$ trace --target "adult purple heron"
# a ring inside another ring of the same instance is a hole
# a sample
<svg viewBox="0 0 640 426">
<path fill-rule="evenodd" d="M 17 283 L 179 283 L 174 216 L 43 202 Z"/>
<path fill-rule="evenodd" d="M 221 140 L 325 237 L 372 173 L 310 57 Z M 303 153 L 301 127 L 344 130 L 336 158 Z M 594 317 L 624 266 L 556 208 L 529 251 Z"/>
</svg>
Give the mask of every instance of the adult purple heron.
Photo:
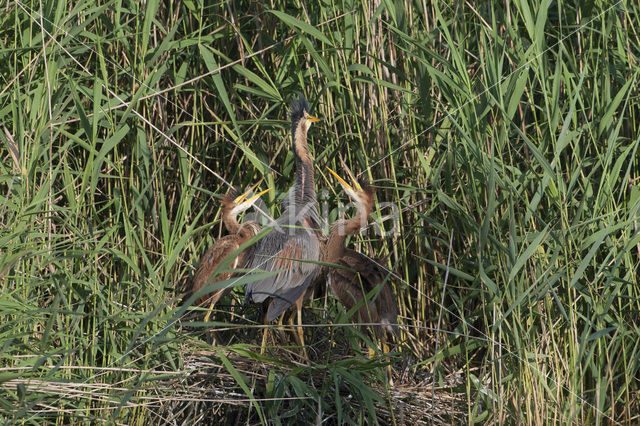
<svg viewBox="0 0 640 426">
<path fill-rule="evenodd" d="M 260 197 L 272 188 L 267 189 L 257 194 L 247 198 L 252 192 L 256 185 L 240 195 L 240 191 L 234 188 L 222 198 L 222 220 L 229 234 L 221 238 L 210 247 L 202 258 L 193 278 L 190 293 L 194 294 L 200 290 L 206 285 L 229 279 L 232 275 L 232 271 L 223 272 L 212 278 L 213 274 L 221 263 L 240 248 L 244 244 L 259 233 L 261 229 L 257 222 L 250 221 L 239 224 L 236 219 L 240 213 L 250 208 Z M 204 319 L 208 321 L 211 311 L 217 302 L 230 291 L 231 287 L 216 289 L 213 293 L 202 296 L 195 304 L 200 305 L 209 304 L 209 310 Z M 244 268 L 252 257 L 254 245 L 237 254 L 228 269 Z"/>
<path fill-rule="evenodd" d="M 257 244 L 250 268 L 258 271 L 278 271 L 275 275 L 248 284 L 246 290 L 246 300 L 260 303 L 271 297 L 266 318 L 268 322 L 273 321 L 293 304 L 297 304 L 298 324 L 298 335 L 304 348 L 301 311 L 303 296 L 316 274 L 317 264 L 313 263 L 320 259 L 320 221 L 314 180 L 313 163 L 307 143 L 307 133 L 312 124 L 321 120 L 309 114 L 309 105 L 304 97 L 291 103 L 290 114 L 292 126 L 292 140 L 296 169 L 295 182 L 289 193 L 284 212 L 272 225 L 273 230 L 260 240 Z"/>
<path fill-rule="evenodd" d="M 345 241 L 347 236 L 356 232 L 366 225 L 374 203 L 375 192 L 369 184 L 359 184 L 347 169 L 354 186 L 350 185 L 332 170 L 328 169 L 337 179 L 350 198 L 356 203 L 357 209 L 356 214 L 350 219 L 341 219 L 332 224 L 327 245 L 326 262 L 340 267 L 328 267 L 327 274 L 327 284 L 330 289 L 346 309 L 350 310 L 357 305 L 361 304 L 357 312 L 361 321 L 365 323 L 374 324 L 374 332 L 379 339 L 384 340 L 387 333 L 396 334 L 398 310 L 396 300 L 387 282 L 388 274 L 379 264 L 363 254 L 345 247 Z M 373 291 L 380 285 L 379 292 L 373 301 L 367 300 L 367 295 Z"/>
</svg>

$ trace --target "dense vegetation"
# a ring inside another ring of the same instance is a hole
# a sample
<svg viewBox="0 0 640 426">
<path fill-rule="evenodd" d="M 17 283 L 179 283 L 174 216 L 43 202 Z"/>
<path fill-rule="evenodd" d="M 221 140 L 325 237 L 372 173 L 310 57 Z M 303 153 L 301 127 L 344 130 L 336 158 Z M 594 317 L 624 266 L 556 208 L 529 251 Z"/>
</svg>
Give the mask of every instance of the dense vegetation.
<svg viewBox="0 0 640 426">
<path fill-rule="evenodd" d="M 381 1 L 284 2 L 33 1 L 4 1 L 0 15 L 0 224 L 0 404 L 3 422 L 115 422 L 129 424 L 205 421 L 248 423 L 422 423 L 495 422 L 541 424 L 640 422 L 640 158 L 640 106 L 638 99 L 640 47 L 640 6 L 634 1 L 517 0 L 498 2 Z M 349 243 L 394 271 L 391 281 L 400 306 L 401 335 L 388 354 L 369 359 L 365 348 L 380 344 L 347 323 L 351 320 L 324 288 L 318 288 L 304 310 L 310 360 L 303 359 L 292 333 L 273 326 L 261 356 L 263 306 L 243 306 L 242 286 L 218 306 L 213 325 L 202 325 L 202 312 L 183 302 L 182 291 L 203 252 L 222 234 L 219 199 L 229 184 L 275 186 L 264 201 L 275 216 L 294 175 L 286 108 L 297 94 L 306 94 L 321 122 L 309 131 L 322 205 L 330 223 L 346 199 L 324 167 L 342 170 L 341 161 L 374 183 L 378 202 L 372 226 Z M 385 365 L 391 364 L 392 385 Z"/>
</svg>

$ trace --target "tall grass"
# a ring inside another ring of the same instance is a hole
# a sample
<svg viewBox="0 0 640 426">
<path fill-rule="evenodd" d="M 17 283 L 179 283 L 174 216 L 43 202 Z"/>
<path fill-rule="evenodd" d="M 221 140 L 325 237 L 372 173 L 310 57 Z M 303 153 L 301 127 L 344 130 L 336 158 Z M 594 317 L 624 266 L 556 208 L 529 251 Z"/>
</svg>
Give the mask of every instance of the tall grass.
<svg viewBox="0 0 640 426">
<path fill-rule="evenodd" d="M 639 7 L 635 1 L 578 2 L 534 0 L 496 2 L 226 2 L 30 1 L 5 2 L 0 18 L 0 155 L 0 404 L 3 422 L 115 422 L 378 423 L 637 423 L 640 411 L 640 243 L 639 78 Z M 290 333 L 271 330 L 265 355 L 260 355 L 262 313 L 259 306 L 241 306 L 242 287 L 222 303 L 212 326 L 200 323 L 201 313 L 184 302 L 181 291 L 201 254 L 221 235 L 219 198 L 229 182 L 242 187 L 262 179 L 276 188 L 265 201 L 273 215 L 292 180 L 294 161 L 289 149 L 287 105 L 298 93 L 306 93 L 323 122 L 310 132 L 317 182 L 332 220 L 342 195 L 325 173 L 325 166 L 340 169 L 341 160 L 375 184 L 378 203 L 374 218 L 379 223 L 349 243 L 394 272 L 391 281 L 400 306 L 401 335 L 392 354 L 369 360 L 360 349 L 377 344 L 349 323 L 341 307 L 320 287 L 305 308 L 310 360 L 302 360 Z M 385 365 L 392 365 L 394 385 L 387 379 Z"/>
</svg>

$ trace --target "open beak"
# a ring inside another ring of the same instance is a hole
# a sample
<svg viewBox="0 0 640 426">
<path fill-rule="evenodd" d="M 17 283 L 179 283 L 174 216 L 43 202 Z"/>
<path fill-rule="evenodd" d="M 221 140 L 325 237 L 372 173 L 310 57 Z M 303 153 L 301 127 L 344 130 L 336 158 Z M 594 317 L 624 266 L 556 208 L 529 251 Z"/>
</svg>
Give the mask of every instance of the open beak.
<svg viewBox="0 0 640 426">
<path fill-rule="evenodd" d="M 345 190 L 355 192 L 353 188 L 342 178 L 335 172 L 331 169 L 332 168 L 327 167 L 327 170 L 336 178 L 343 187 Z"/>
<path fill-rule="evenodd" d="M 328 166 L 327 168 L 331 174 L 333 174 L 339 181 L 345 190 L 349 190 L 355 193 L 361 193 L 363 190 L 361 186 L 348 168 L 345 165 L 345 169 L 353 183 L 353 187 L 350 185 L 343 179 L 332 170 Z"/>
<path fill-rule="evenodd" d="M 353 184 L 353 185 L 358 193 L 362 192 L 363 190 L 361 186 L 358 182 L 358 181 L 354 176 L 346 165 L 345 164 L 343 168 L 347 171 L 347 172 Z"/>
<path fill-rule="evenodd" d="M 262 191 L 259 193 L 255 195 L 254 195 L 245 201 L 245 203 L 249 203 L 252 204 L 260 197 L 272 189 L 273 188 L 267 188 L 267 189 Z"/>
<path fill-rule="evenodd" d="M 245 192 L 236 198 L 233 201 L 235 205 L 240 205 L 253 191 L 257 186 L 260 182 L 258 182 L 250 188 Z"/>
</svg>

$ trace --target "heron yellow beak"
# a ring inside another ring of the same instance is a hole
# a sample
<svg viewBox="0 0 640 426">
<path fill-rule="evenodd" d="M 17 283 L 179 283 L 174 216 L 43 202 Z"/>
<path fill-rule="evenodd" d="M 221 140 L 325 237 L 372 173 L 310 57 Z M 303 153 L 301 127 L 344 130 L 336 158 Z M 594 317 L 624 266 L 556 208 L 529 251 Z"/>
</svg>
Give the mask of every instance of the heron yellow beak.
<svg viewBox="0 0 640 426">
<path fill-rule="evenodd" d="M 234 205 L 240 205 L 253 191 L 257 186 L 260 182 L 258 182 L 250 188 L 245 192 L 233 200 Z"/>
<path fill-rule="evenodd" d="M 346 189 L 350 190 L 357 193 L 361 193 L 363 190 L 361 186 L 358 182 L 357 180 L 352 174 L 349 169 L 345 167 L 345 169 L 349 175 L 353 183 L 353 187 L 350 185 L 343 179 L 338 175 L 331 169 L 327 167 L 330 173 L 334 175 L 339 181 L 342 186 Z"/>
<path fill-rule="evenodd" d="M 342 178 L 335 172 L 330 168 L 328 166 L 327 169 L 339 182 L 345 189 L 350 190 L 355 192 L 353 188 Z"/>
<path fill-rule="evenodd" d="M 311 122 L 318 122 L 322 121 L 320 119 L 316 117 L 311 115 L 307 115 L 307 120 L 309 120 Z"/>
<path fill-rule="evenodd" d="M 267 188 L 267 189 L 262 191 L 246 200 L 245 203 L 249 203 L 252 204 L 260 197 L 272 189 L 273 188 Z"/>
<path fill-rule="evenodd" d="M 358 193 L 362 192 L 363 190 L 361 186 L 358 182 L 358 181 L 353 175 L 349 169 L 345 165 L 344 167 L 353 183 L 353 185 Z"/>
</svg>

